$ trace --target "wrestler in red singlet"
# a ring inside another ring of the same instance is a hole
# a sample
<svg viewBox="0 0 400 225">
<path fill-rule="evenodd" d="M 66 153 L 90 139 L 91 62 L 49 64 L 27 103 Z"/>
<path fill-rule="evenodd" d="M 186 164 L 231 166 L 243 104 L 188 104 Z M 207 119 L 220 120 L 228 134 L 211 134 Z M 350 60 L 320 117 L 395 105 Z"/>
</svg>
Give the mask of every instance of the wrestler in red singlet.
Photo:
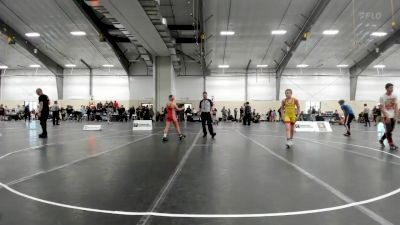
<svg viewBox="0 0 400 225">
<path fill-rule="evenodd" d="M 176 117 L 175 110 L 173 110 L 173 108 L 169 102 L 167 105 L 167 110 L 166 121 L 171 122 L 177 121 Z"/>
<path fill-rule="evenodd" d="M 179 135 L 179 139 L 181 140 L 186 137 L 181 132 L 179 124 L 176 117 L 176 111 L 179 111 L 184 110 L 184 107 L 180 108 L 176 105 L 175 99 L 173 95 L 170 95 L 169 97 L 169 101 L 166 108 L 167 109 L 166 122 L 166 126 L 164 130 L 164 135 L 162 141 L 164 142 L 168 141 L 167 136 L 169 128 L 171 123 L 175 126 L 176 130 L 177 131 Z"/>
</svg>

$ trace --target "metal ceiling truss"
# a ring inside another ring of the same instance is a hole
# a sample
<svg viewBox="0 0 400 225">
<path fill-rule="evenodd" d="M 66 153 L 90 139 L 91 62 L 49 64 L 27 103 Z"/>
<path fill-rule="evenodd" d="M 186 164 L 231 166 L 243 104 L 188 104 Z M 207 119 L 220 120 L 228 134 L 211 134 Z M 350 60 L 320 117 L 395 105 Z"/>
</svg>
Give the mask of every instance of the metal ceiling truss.
<svg viewBox="0 0 400 225">
<path fill-rule="evenodd" d="M 63 75 L 63 67 L 61 66 L 56 62 L 48 56 L 33 45 L 30 41 L 26 40 L 23 36 L 19 34 L 12 28 L 3 21 L 0 18 L 0 32 L 12 40 L 17 44 L 22 47 L 38 60 L 48 69 L 55 75 Z"/>
<path fill-rule="evenodd" d="M 276 62 L 277 66 L 276 67 L 276 80 L 277 78 L 276 87 L 276 100 L 279 100 L 280 90 L 280 79 L 289 62 L 293 56 L 294 52 L 296 51 L 300 44 L 304 39 L 304 34 L 310 31 L 312 27 L 319 18 L 331 1 L 332 0 L 319 0 L 315 5 L 311 11 L 310 15 L 306 19 L 306 20 L 302 26 L 297 26 L 300 30 L 292 42 L 289 43 L 285 42 L 285 44 L 289 47 L 288 51 L 282 49 L 284 55 L 280 61 Z"/>
<path fill-rule="evenodd" d="M 349 69 L 350 75 L 350 99 L 355 101 L 358 78 L 361 74 L 364 71 L 377 59 L 385 52 L 393 46 L 397 44 L 400 44 L 400 30 L 398 30 L 395 32 L 384 41 L 380 44 L 376 44 L 376 48 L 374 50 L 370 51 L 369 51 L 367 55 L 357 62 Z"/>
<path fill-rule="evenodd" d="M 179 56 L 176 52 L 175 43 L 176 45 L 176 40 L 172 37 L 168 28 L 166 24 L 163 23 L 163 18 L 161 15 L 158 1 L 154 0 L 138 0 L 145 12 L 148 16 L 155 28 L 158 32 L 166 45 L 169 51 L 174 69 L 177 74 L 179 74 L 182 66 L 181 65 L 181 60 Z"/>
<path fill-rule="evenodd" d="M 128 39 L 135 47 L 139 53 L 140 58 L 145 62 L 147 69 L 148 75 L 153 73 L 153 58 L 150 54 L 143 46 L 114 16 L 104 7 L 100 5 L 94 5 L 96 6 L 92 6 L 96 11 L 100 13 L 105 17 L 112 23 L 112 27 L 110 27 L 109 32 L 113 29 L 116 29 L 123 33 L 126 36 L 125 41 L 118 41 L 121 42 L 127 42 L 126 39 Z M 111 39 L 118 38 L 116 37 L 111 37 Z"/>
</svg>

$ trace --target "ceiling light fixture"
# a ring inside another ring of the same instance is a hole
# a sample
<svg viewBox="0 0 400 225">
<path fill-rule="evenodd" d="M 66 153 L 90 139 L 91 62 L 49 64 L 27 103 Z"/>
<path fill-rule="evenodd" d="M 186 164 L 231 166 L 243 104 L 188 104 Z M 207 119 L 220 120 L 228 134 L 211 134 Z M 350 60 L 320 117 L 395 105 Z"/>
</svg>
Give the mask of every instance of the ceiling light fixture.
<svg viewBox="0 0 400 225">
<path fill-rule="evenodd" d="M 85 36 L 86 34 L 86 32 L 82 31 L 71 31 L 70 34 L 74 36 Z"/>
<path fill-rule="evenodd" d="M 267 68 L 269 66 L 267 65 L 257 65 L 257 68 Z"/>
<path fill-rule="evenodd" d="M 74 64 L 65 64 L 65 67 L 72 68 L 76 67 L 76 65 Z"/>
<path fill-rule="evenodd" d="M 162 18 L 161 22 L 162 20 L 162 24 L 167 25 L 167 19 L 166 18 Z"/>
<path fill-rule="evenodd" d="M 327 35 L 337 35 L 339 32 L 339 30 L 326 30 L 322 32 L 324 33 L 322 34 Z"/>
<path fill-rule="evenodd" d="M 306 64 L 300 64 L 296 66 L 298 67 L 296 68 L 306 68 L 310 66 Z"/>
<path fill-rule="evenodd" d="M 0 69 L 7 69 L 9 67 L 5 65 L 0 65 Z"/>
<path fill-rule="evenodd" d="M 41 66 L 37 64 L 33 64 L 28 66 L 31 68 L 40 68 Z"/>
<path fill-rule="evenodd" d="M 35 32 L 29 32 L 31 33 L 26 33 L 24 34 L 28 37 L 38 37 L 41 35 L 39 33 Z"/>
<path fill-rule="evenodd" d="M 218 68 L 229 68 L 231 66 L 227 65 L 219 65 Z"/>
<path fill-rule="evenodd" d="M 350 65 L 343 64 L 339 64 L 341 65 L 338 65 L 335 67 L 340 68 L 346 68 Z"/>
<path fill-rule="evenodd" d="M 283 35 L 287 33 L 287 31 L 285 30 L 272 30 L 271 33 L 273 35 Z"/>
<path fill-rule="evenodd" d="M 225 36 L 231 36 L 235 34 L 235 32 L 233 31 L 222 31 L 221 30 L 220 35 Z"/>
<path fill-rule="evenodd" d="M 110 64 L 107 64 L 103 65 L 103 67 L 107 67 L 108 68 L 114 67 L 115 66 Z"/>
<path fill-rule="evenodd" d="M 387 33 L 385 32 L 375 32 L 371 33 L 371 36 L 378 37 L 382 37 L 387 35 Z"/>
<path fill-rule="evenodd" d="M 385 68 L 386 66 L 387 65 L 383 65 L 379 64 L 380 65 L 375 65 L 374 68 L 381 69 Z"/>
</svg>

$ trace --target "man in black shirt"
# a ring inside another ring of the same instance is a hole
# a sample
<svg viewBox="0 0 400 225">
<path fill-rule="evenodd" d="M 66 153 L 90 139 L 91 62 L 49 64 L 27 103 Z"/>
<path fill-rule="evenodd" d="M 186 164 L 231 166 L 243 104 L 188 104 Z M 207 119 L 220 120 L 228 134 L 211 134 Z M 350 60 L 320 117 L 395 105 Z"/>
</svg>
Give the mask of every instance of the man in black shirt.
<svg viewBox="0 0 400 225">
<path fill-rule="evenodd" d="M 25 105 L 24 110 L 24 114 L 25 122 L 26 122 L 28 118 L 29 124 L 31 121 L 31 114 L 30 110 L 29 105 Z"/>
<path fill-rule="evenodd" d="M 203 130 L 204 135 L 202 136 L 205 137 L 207 136 L 207 132 L 205 124 L 207 123 L 209 132 L 213 139 L 215 138 L 216 133 L 214 133 L 213 128 L 211 114 L 213 106 L 213 102 L 209 99 L 207 97 L 207 92 L 203 92 L 203 100 L 200 101 L 200 105 L 199 106 L 201 114 L 201 118 Z"/>
<path fill-rule="evenodd" d="M 249 104 L 249 102 L 246 102 L 244 109 L 243 125 L 244 125 L 248 124 L 246 125 L 250 126 L 251 122 L 252 113 L 251 108 Z"/>
<path fill-rule="evenodd" d="M 47 138 L 47 121 L 49 114 L 49 99 L 47 95 L 43 94 L 43 93 L 42 89 L 38 88 L 36 91 L 36 92 L 39 97 L 39 106 L 38 115 L 42 129 L 42 134 L 39 135 L 39 138 Z"/>
</svg>

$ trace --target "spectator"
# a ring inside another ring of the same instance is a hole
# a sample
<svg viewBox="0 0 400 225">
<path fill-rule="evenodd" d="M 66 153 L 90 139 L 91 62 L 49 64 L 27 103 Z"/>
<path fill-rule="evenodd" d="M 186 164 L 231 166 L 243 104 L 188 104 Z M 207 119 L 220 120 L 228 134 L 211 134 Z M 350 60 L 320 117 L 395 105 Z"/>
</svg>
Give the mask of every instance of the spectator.
<svg viewBox="0 0 400 225">
<path fill-rule="evenodd" d="M 160 112 L 160 116 L 159 120 L 162 122 L 164 119 L 165 114 L 165 110 L 164 107 L 162 107 Z"/>
<path fill-rule="evenodd" d="M 153 106 L 150 106 L 149 111 L 149 119 L 152 120 L 154 119 L 154 113 Z"/>
<path fill-rule="evenodd" d="M 281 121 L 282 119 L 282 106 L 278 109 L 279 119 L 278 117 L 277 121 Z"/>
<path fill-rule="evenodd" d="M 245 125 L 247 124 L 249 127 L 251 123 L 251 118 L 252 114 L 251 107 L 249 104 L 249 102 L 246 102 L 245 105 L 244 110 L 243 125 Z"/>
<path fill-rule="evenodd" d="M 24 110 L 24 114 L 25 122 L 26 122 L 28 118 L 29 124 L 31 121 L 31 115 L 29 107 L 29 105 L 25 105 Z"/>
<path fill-rule="evenodd" d="M 188 119 L 188 114 L 191 114 L 192 112 L 191 108 L 189 107 L 191 106 L 188 106 L 184 113 L 185 115 L 185 121 L 189 120 Z"/>
<path fill-rule="evenodd" d="M 150 120 L 150 111 L 148 106 L 144 107 L 143 108 L 143 120 Z"/>
<path fill-rule="evenodd" d="M 116 112 L 119 107 L 119 105 L 117 101 L 114 101 L 113 107 L 115 112 Z"/>
<path fill-rule="evenodd" d="M 61 108 L 60 110 L 61 114 L 61 118 L 64 122 L 66 119 L 66 109 L 62 107 Z"/>
<path fill-rule="evenodd" d="M 367 104 L 364 104 L 363 116 L 364 116 L 365 127 L 367 127 L 368 124 L 370 128 L 370 126 L 371 126 L 369 118 L 370 109 L 367 107 Z"/>
<path fill-rule="evenodd" d="M 0 121 L 6 120 L 5 119 L 5 109 L 2 103 L 0 106 Z"/>
<path fill-rule="evenodd" d="M 135 113 L 135 107 L 133 106 L 129 108 L 129 120 L 133 120 L 133 116 Z"/>
<path fill-rule="evenodd" d="M 59 115 L 60 107 L 59 109 L 58 102 L 56 101 L 54 101 L 54 103 L 51 107 L 52 115 L 53 125 L 59 125 L 60 116 Z"/>
<path fill-rule="evenodd" d="M 234 108 L 234 121 L 237 122 L 237 114 L 238 112 L 237 108 Z"/>
<path fill-rule="evenodd" d="M 256 113 L 253 120 L 254 123 L 259 123 L 261 118 L 260 114 L 258 113 Z"/>
<path fill-rule="evenodd" d="M 244 113 L 244 109 L 242 105 L 240 108 L 240 116 L 239 120 L 241 121 L 243 118 Z"/>
<path fill-rule="evenodd" d="M 271 113 L 271 122 L 276 122 L 276 114 L 277 116 L 276 110 L 273 110 Z"/>
<path fill-rule="evenodd" d="M 125 107 L 124 107 L 122 104 L 120 108 L 118 108 L 119 121 L 120 120 L 122 123 L 125 119 L 126 123 L 128 120 Z"/>
<path fill-rule="evenodd" d="M 213 124 L 214 124 L 218 125 L 219 121 L 217 117 L 217 109 L 215 108 L 213 108 L 212 112 Z"/>
<path fill-rule="evenodd" d="M 227 119 L 227 111 L 224 105 L 221 111 L 222 115 L 223 122 L 224 121 L 228 120 Z"/>
<path fill-rule="evenodd" d="M 49 114 L 49 99 L 47 95 L 43 94 L 43 93 L 42 89 L 38 88 L 36 91 L 36 92 L 39 97 L 38 102 L 39 100 L 39 104 L 38 117 L 40 120 L 40 124 L 42 128 L 42 134 L 39 135 L 39 138 L 47 138 L 47 121 Z"/>
</svg>

